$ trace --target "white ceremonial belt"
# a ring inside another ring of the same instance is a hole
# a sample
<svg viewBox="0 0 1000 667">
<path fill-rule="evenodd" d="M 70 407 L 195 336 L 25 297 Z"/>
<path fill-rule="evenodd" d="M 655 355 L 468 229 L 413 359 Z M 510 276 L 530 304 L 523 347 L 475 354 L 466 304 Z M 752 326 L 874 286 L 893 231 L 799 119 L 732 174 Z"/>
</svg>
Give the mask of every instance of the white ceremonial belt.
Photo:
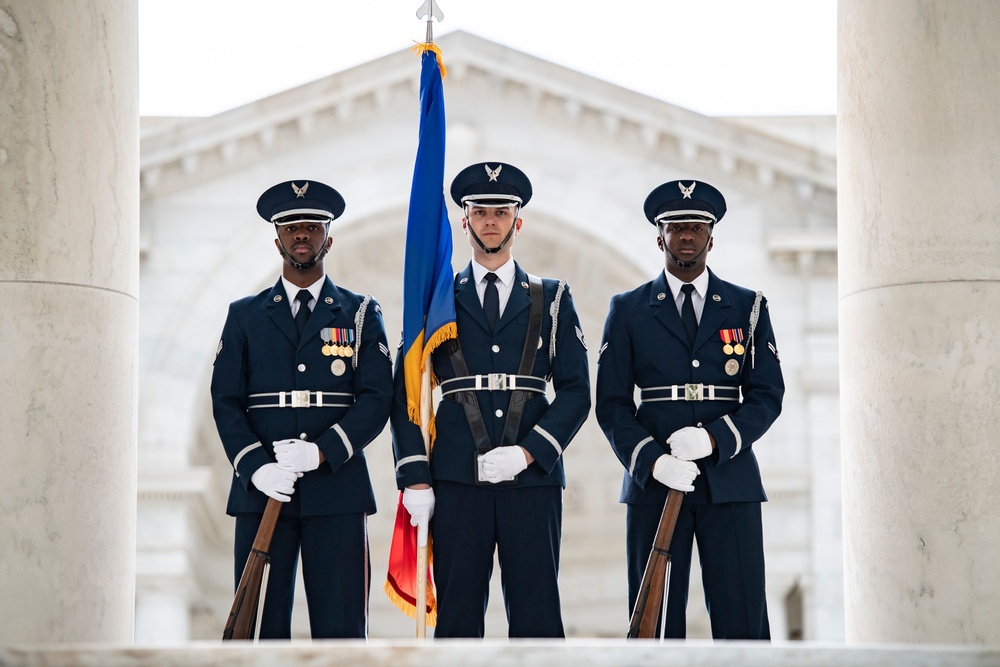
<svg viewBox="0 0 1000 667">
<path fill-rule="evenodd" d="M 518 390 L 545 393 L 547 381 L 540 377 L 502 373 L 491 373 L 487 374 L 464 376 L 441 381 L 442 396 L 461 391 L 499 391 Z"/>
<path fill-rule="evenodd" d="M 248 409 L 265 408 L 299 408 L 322 407 L 350 407 L 354 401 L 354 394 L 343 392 L 329 392 L 305 390 L 293 390 L 289 391 L 249 394 L 248 399 Z"/>
<path fill-rule="evenodd" d="M 706 385 L 699 383 L 690 383 L 681 385 L 672 385 L 644 388 L 640 389 L 640 401 L 645 402 L 672 401 L 739 401 L 740 387 L 713 385 Z"/>
</svg>

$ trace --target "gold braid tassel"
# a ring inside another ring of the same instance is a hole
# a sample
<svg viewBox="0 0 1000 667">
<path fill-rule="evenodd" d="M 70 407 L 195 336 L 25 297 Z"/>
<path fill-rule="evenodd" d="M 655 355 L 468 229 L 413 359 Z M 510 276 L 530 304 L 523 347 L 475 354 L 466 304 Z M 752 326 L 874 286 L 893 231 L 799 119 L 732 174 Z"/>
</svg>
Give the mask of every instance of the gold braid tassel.
<svg viewBox="0 0 1000 667">
<path fill-rule="evenodd" d="M 417 43 L 410 49 L 415 53 L 422 55 L 429 51 L 434 53 L 437 60 L 442 79 L 447 76 L 447 71 L 443 63 L 442 53 L 440 48 L 435 43 L 429 42 Z"/>
</svg>

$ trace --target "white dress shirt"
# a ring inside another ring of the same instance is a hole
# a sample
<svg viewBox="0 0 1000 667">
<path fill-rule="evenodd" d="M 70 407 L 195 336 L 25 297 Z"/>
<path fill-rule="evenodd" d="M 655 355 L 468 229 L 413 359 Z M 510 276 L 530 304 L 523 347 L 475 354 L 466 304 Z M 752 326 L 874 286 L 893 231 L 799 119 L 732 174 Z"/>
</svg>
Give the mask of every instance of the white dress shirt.
<svg viewBox="0 0 1000 667">
<path fill-rule="evenodd" d="M 496 283 L 499 299 L 499 313 L 501 317 L 512 290 L 515 274 L 515 265 L 512 256 L 507 262 L 493 271 L 498 277 Z M 490 270 L 472 260 L 472 271 L 479 299 L 482 305 L 487 283 L 485 276 Z"/>
<path fill-rule="evenodd" d="M 317 301 L 326 277 L 325 275 L 309 286 L 305 288 L 300 288 L 289 281 L 282 275 L 281 279 L 290 305 L 293 318 L 297 315 L 300 305 L 296 297 L 301 289 L 307 289 L 313 297 L 308 304 L 310 311 L 314 310 Z"/>
<path fill-rule="evenodd" d="M 706 298 L 709 281 L 709 274 L 706 269 L 696 278 L 691 283 L 695 288 L 691 295 L 697 321 L 700 322 Z M 679 314 L 680 314 L 684 298 L 684 294 L 681 291 L 681 286 L 685 283 L 664 269 L 664 272 Z"/>
</svg>

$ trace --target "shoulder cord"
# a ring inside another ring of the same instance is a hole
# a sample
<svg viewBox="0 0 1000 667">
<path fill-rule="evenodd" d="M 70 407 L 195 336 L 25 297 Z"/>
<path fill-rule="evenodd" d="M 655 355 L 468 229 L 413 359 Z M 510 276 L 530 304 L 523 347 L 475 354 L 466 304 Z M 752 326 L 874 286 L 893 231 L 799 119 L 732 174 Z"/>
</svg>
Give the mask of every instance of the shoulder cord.
<svg viewBox="0 0 1000 667">
<path fill-rule="evenodd" d="M 355 321 L 356 337 L 354 354 L 352 356 L 352 365 L 355 370 L 357 369 L 362 338 L 363 326 L 368 306 L 372 299 L 372 295 L 366 295 L 359 308 L 355 316 Z"/>
<path fill-rule="evenodd" d="M 759 317 L 760 308 L 763 296 L 762 292 L 757 291 L 755 295 L 755 300 L 750 313 L 749 320 L 749 332 L 748 337 L 749 347 L 749 351 L 751 358 L 751 368 L 754 368 L 755 352 L 755 342 L 754 333 Z M 746 352 L 744 352 L 744 366 L 745 362 Z"/>
<path fill-rule="evenodd" d="M 550 307 L 551 326 L 549 350 L 549 363 L 551 364 L 556 355 L 556 346 L 559 312 L 562 296 L 567 284 L 565 280 L 560 280 L 555 297 Z"/>
</svg>

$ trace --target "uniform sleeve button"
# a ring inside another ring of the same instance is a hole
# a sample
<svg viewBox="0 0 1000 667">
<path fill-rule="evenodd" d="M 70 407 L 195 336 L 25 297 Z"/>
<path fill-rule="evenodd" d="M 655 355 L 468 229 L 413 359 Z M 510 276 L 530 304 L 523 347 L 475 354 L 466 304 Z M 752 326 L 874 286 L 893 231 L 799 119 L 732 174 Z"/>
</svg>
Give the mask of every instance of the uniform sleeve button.
<svg viewBox="0 0 1000 667">
<path fill-rule="evenodd" d="M 691 365 L 696 368 L 700 366 L 700 361 L 696 359 L 694 359 L 693 361 L 692 359 Z"/>
<path fill-rule="evenodd" d="M 495 412 L 496 417 L 499 418 L 503 416 L 503 414 L 504 414 L 502 409 L 497 409 Z"/>
<path fill-rule="evenodd" d="M 492 347 L 492 351 L 495 353 L 497 353 L 500 351 L 500 347 L 497 345 L 493 345 Z"/>
<path fill-rule="evenodd" d="M 697 422 L 696 426 L 698 427 L 702 427 L 703 425 L 703 423 L 701 422 Z"/>
<path fill-rule="evenodd" d="M 297 367 L 298 371 L 303 372 L 306 370 L 306 365 L 304 364 L 299 364 Z"/>
<path fill-rule="evenodd" d="M 304 432 L 302 433 L 300 433 L 300 439 L 304 440 L 307 438 L 307 434 Z"/>
</svg>

